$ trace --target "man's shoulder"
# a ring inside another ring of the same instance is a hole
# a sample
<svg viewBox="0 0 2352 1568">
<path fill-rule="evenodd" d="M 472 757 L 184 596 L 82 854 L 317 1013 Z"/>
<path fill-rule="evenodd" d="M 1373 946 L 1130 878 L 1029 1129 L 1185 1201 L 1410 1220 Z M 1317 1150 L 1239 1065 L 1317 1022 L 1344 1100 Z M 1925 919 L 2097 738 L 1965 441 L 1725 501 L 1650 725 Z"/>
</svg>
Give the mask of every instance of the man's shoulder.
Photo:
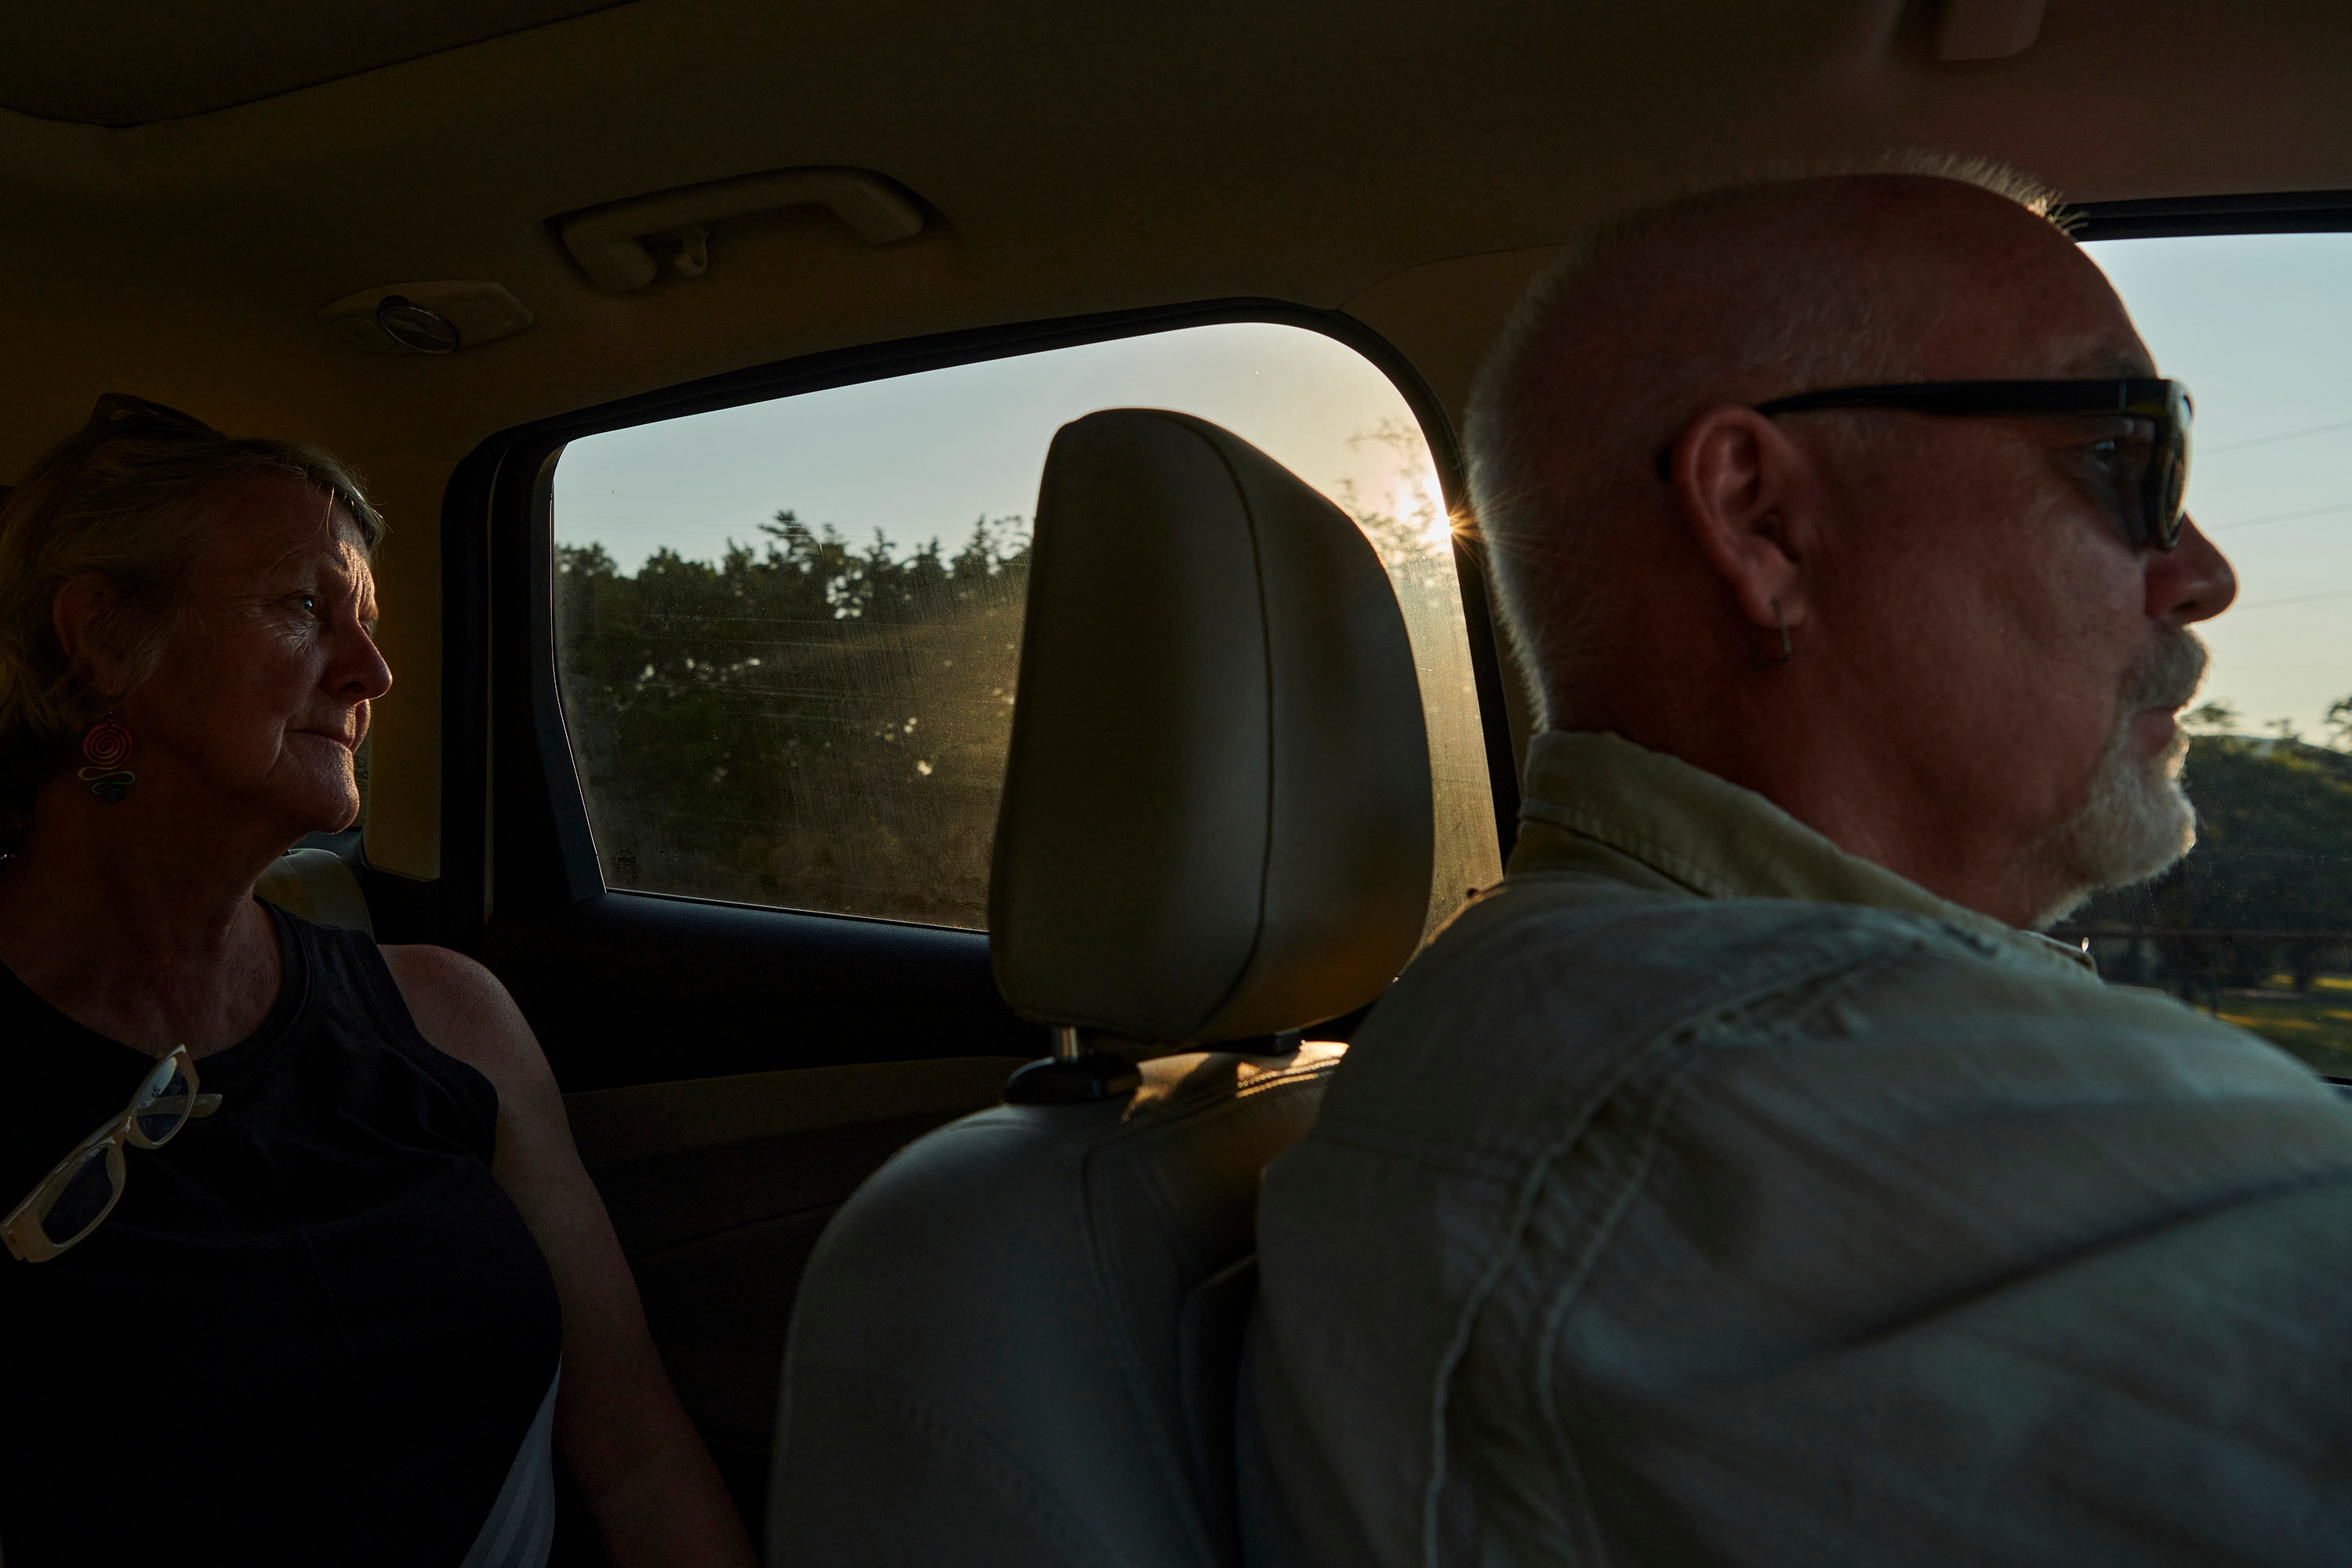
<svg viewBox="0 0 2352 1568">
<path fill-rule="evenodd" d="M 1582 1008 L 1705 1011 L 1824 978 L 1899 971 L 1905 984 L 1953 983 L 2017 994 L 2046 996 L 2058 1007 L 2099 1006 L 2113 995 L 2090 969 L 2056 943 L 2017 932 L 1998 940 L 1972 927 L 1919 913 L 1853 903 L 1770 898 L 1714 899 L 1664 894 L 1594 875 L 1572 872 L 1514 878 L 1470 905 L 1414 963 L 1382 1005 L 1383 1014 L 1406 1013 L 1422 994 L 1465 992 L 1493 998 L 1497 1010 L 1550 995 L 1572 1000 Z"/>
<path fill-rule="evenodd" d="M 1515 1103 L 1541 1120 L 1601 1096 L 1645 1053 L 1693 1050 L 1719 1056 L 1743 1047 L 1778 1050 L 1812 1038 L 1869 1039 L 1890 1051 L 1965 1048 L 2042 1052 L 2099 1039 L 2124 1046 L 2275 1055 L 2267 1046 L 2153 993 L 2107 986 L 2053 946 L 2048 954 L 1924 915 L 1859 905 L 1788 900 L 1674 898 L 1575 873 L 1514 879 L 1467 910 L 1412 965 L 1360 1030 L 1326 1109 L 1336 1123 L 1414 1123 L 1441 1137 L 1476 1126 L 1485 1139 Z M 1905 1065 L 1890 1053 L 1883 1068 L 1899 1076 Z"/>
</svg>

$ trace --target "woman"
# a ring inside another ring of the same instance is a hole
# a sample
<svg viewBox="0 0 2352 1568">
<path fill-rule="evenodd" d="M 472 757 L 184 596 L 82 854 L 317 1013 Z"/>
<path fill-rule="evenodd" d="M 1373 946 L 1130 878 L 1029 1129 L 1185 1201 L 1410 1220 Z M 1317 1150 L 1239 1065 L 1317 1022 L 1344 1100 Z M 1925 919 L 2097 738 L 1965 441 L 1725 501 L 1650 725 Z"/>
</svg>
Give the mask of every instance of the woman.
<svg viewBox="0 0 2352 1568">
<path fill-rule="evenodd" d="M 376 611 L 369 559 L 382 523 L 349 474 L 312 447 L 225 437 L 182 415 L 114 395 L 0 507 L 0 787 L 14 794 L 20 836 L 0 875 L 0 1205 L 13 1258 L 0 1257 L 0 1324 L 11 1363 L 0 1422 L 0 1544 L 10 1568 L 105 1560 L 206 1563 L 533 1564 L 546 1561 L 552 1501 L 550 1433 L 583 1491 L 612 1563 L 751 1564 L 743 1528 L 662 1370 L 611 1225 L 571 1142 L 560 1093 L 528 1025 L 494 976 L 457 953 L 306 924 L 255 900 L 255 879 L 299 835 L 347 826 L 358 810 L 352 755 L 393 677 L 372 638 Z M 128 1121 L 131 1098 L 180 1047 L 192 1070 Z M 115 1148 L 45 1182 L 97 1127 L 113 1129 Z"/>
</svg>

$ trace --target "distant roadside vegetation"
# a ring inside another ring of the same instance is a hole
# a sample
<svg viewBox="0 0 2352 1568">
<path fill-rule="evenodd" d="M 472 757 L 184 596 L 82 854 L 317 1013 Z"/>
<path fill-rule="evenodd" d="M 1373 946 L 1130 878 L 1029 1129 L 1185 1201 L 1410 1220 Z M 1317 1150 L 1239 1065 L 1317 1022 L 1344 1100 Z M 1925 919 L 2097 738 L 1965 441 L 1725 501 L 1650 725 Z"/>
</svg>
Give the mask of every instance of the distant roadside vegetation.
<svg viewBox="0 0 2352 1568">
<path fill-rule="evenodd" d="M 2174 870 L 2147 886 L 2100 895 L 2055 933 L 2072 940 L 2088 936 L 2110 980 L 2160 987 L 2263 1034 L 2335 1076 L 2352 1077 L 2352 698 L 2330 710 L 2328 745 L 2305 741 L 2282 721 L 2269 736 L 2229 732 L 2242 721 L 2227 704 L 2212 702 L 2185 716 L 2193 734 L 2184 776 L 2199 818 L 2199 847 Z"/>
<path fill-rule="evenodd" d="M 811 528 L 787 510 L 715 562 L 660 551 L 625 574 L 600 543 L 558 547 L 557 626 L 565 715 L 608 880 L 626 888 L 984 929 L 990 844 L 1011 715 L 1030 553 L 1025 518 L 979 518 L 951 552 L 938 540 L 908 551 L 853 543 L 830 524 Z M 2161 988 L 2263 1033 L 2334 1075 L 2352 1078 L 2352 697 L 2330 710 L 2325 745 L 2276 723 L 2268 736 L 2237 733 L 2243 721 L 2223 702 L 2192 710 L 2186 778 L 2200 817 L 2200 845 L 2179 867 L 2149 885 L 2099 896 L 2054 934 L 2089 941 L 2111 980 Z M 1427 522 L 1358 504 L 1349 508 L 1393 564 L 1427 552 Z M 1406 593 L 1442 591 L 1407 568 L 1399 578 Z"/>
<path fill-rule="evenodd" d="M 713 562 L 662 548 L 625 573 L 601 542 L 559 543 L 556 554 L 557 667 L 571 743 L 607 882 L 634 889 L 984 929 L 990 853 L 1010 728 L 1030 558 L 1028 519 L 980 516 L 952 550 L 939 538 L 908 549 L 876 534 L 862 546 L 829 522 L 812 526 L 786 509 Z M 1408 618 L 1430 624 L 1458 618 L 1443 516 L 1431 496 L 1391 490 L 1376 500 L 1342 481 L 1336 496 L 1386 563 Z M 1393 453 L 1401 475 L 1426 467 L 1418 430 L 1389 420 L 1350 438 Z M 1468 700 L 1467 664 L 1456 672 Z"/>
<path fill-rule="evenodd" d="M 761 527 L 761 545 L 731 545 L 719 562 L 690 560 L 665 548 L 624 574 L 600 542 L 557 547 L 557 629 L 567 725 L 607 879 L 617 887 L 971 927 L 984 927 L 989 851 L 1012 705 L 1030 546 L 1023 517 L 980 518 L 952 554 L 937 540 L 901 553 L 877 538 L 859 548 L 829 524 L 812 529 L 786 510 Z"/>
</svg>

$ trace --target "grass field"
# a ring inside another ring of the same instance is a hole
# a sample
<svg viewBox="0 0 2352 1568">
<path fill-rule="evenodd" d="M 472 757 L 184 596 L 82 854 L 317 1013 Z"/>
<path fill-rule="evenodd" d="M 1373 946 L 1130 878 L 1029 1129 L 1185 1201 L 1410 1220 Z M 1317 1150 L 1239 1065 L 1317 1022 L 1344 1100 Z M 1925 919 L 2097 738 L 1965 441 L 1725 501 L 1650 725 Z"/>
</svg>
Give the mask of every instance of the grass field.
<svg viewBox="0 0 2352 1568">
<path fill-rule="evenodd" d="M 2287 976 L 2280 973 L 2258 989 L 2226 989 L 2219 992 L 2219 1017 L 2255 1032 L 2297 1056 L 2325 1076 L 2352 1079 L 2352 975 L 2316 976 L 2308 993 L 2297 994 Z"/>
</svg>

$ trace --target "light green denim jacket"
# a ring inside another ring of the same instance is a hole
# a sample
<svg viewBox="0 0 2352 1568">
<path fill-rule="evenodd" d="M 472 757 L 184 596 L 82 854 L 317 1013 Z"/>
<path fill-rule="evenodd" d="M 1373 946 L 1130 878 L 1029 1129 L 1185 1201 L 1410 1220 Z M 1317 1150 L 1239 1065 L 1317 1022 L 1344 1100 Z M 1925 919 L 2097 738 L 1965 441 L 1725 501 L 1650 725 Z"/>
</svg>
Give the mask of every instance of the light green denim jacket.
<svg viewBox="0 0 2352 1568">
<path fill-rule="evenodd" d="M 1309 1138 L 1271 1167 L 1260 1203 L 1262 1308 L 1255 1350 L 1257 1420 L 1296 1541 L 1258 1551 L 1320 1564 L 2352 1563 L 2352 1108 L 2289 1056 L 2155 994 L 2105 986 L 2081 953 L 1956 907 L 1837 847 L 1750 792 L 1610 735 L 1546 733 L 1531 748 L 1522 836 L 1502 887 L 1468 908 L 1411 967 L 1357 1036 Z"/>
</svg>

